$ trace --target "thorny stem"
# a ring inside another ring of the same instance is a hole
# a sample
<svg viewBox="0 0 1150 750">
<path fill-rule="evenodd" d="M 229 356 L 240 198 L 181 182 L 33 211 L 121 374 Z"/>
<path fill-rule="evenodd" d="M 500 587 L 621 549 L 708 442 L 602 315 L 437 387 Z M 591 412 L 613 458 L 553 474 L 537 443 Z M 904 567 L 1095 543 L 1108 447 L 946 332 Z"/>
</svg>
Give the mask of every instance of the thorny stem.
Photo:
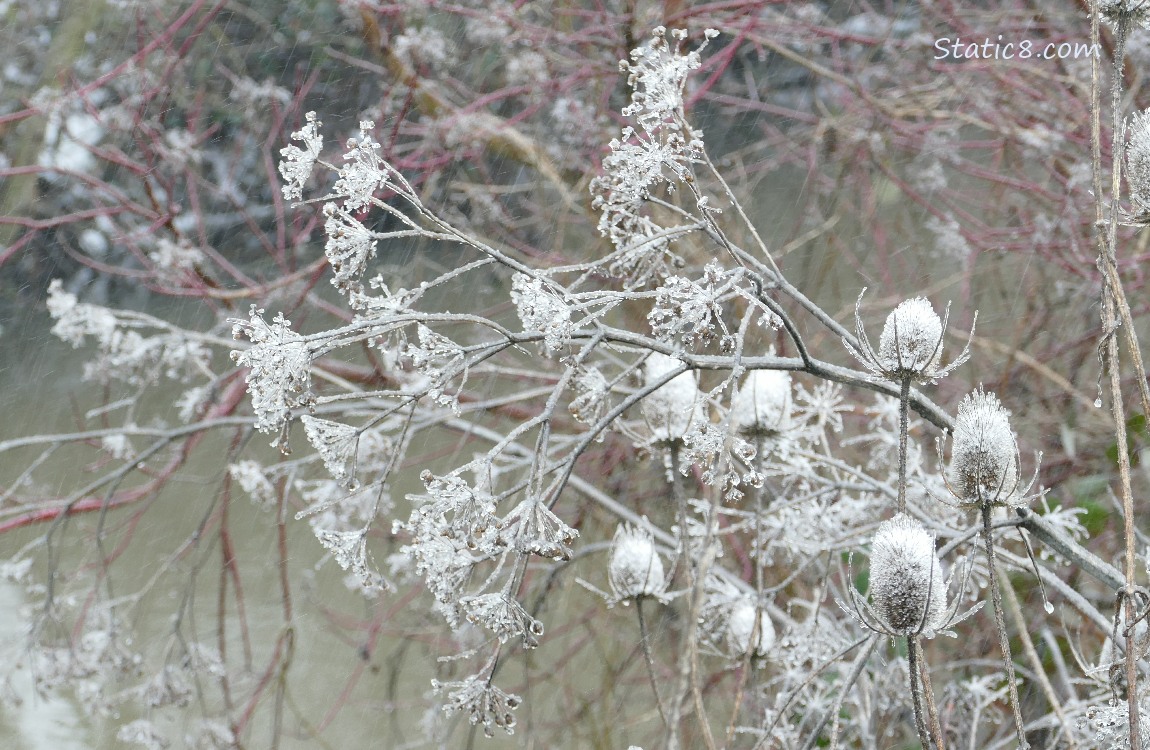
<svg viewBox="0 0 1150 750">
<path fill-rule="evenodd" d="M 919 675 L 919 658 L 917 637 L 911 636 L 907 638 L 909 680 L 912 698 L 912 703 L 916 727 L 923 750 L 930 750 L 931 744 L 928 730 L 923 715 L 922 699 Z"/>
<path fill-rule="evenodd" d="M 997 570 L 991 520 L 991 505 L 984 500 L 981 504 L 981 512 L 983 524 L 983 533 L 989 573 L 990 585 L 996 626 L 998 631 L 1003 662 L 1006 671 L 1008 692 L 1019 742 L 1019 750 L 1027 750 L 1029 745 L 1026 739 L 1019 704 L 1016 682 L 1016 675 L 1004 617 L 1002 597 L 997 576 Z"/>
<path fill-rule="evenodd" d="M 946 750 L 936 702 L 930 677 L 929 665 L 925 658 L 920 658 L 920 675 L 926 706 L 929 731 L 937 745 L 938 750 Z M 921 646 L 915 637 L 916 647 L 922 656 Z"/>
<path fill-rule="evenodd" d="M 899 409 L 899 464 L 897 509 L 899 513 L 905 512 L 906 502 L 907 448 L 908 434 L 908 413 L 909 395 L 911 382 L 910 378 L 904 377 L 901 383 Z"/>
</svg>

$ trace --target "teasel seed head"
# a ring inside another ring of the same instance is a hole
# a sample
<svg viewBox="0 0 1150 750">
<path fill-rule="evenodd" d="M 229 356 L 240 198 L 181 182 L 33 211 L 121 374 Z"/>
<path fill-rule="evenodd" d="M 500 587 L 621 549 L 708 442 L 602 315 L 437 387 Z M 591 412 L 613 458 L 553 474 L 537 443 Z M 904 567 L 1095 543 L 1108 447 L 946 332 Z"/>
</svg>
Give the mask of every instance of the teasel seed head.
<svg viewBox="0 0 1150 750">
<path fill-rule="evenodd" d="M 946 586 L 932 536 L 915 520 L 902 512 L 879 526 L 872 543 L 870 562 L 869 589 L 874 611 L 890 634 L 901 635 L 931 634 L 944 626 L 947 615 Z"/>
<path fill-rule="evenodd" d="M 981 389 L 967 395 L 960 403 L 954 427 L 952 455 L 947 481 L 952 493 L 965 505 L 995 505 L 1010 504 L 1018 493 L 1020 482 L 1019 453 L 1016 440 L 1010 426 L 1009 413 L 994 394 L 985 392 Z"/>
</svg>

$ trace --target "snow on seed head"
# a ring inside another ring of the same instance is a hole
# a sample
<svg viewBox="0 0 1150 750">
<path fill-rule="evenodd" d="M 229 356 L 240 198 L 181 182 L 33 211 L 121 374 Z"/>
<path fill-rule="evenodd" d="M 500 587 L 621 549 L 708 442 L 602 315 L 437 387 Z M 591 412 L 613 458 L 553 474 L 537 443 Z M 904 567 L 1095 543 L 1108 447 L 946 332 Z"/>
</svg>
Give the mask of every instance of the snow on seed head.
<svg viewBox="0 0 1150 750">
<path fill-rule="evenodd" d="M 727 626 L 727 635 L 735 654 L 744 655 L 751 649 L 752 635 L 755 628 L 756 614 L 756 606 L 753 601 L 743 598 L 732 606 Z M 772 621 L 766 612 L 760 609 L 758 613 L 758 632 L 754 641 L 754 656 L 763 657 L 775 643 L 776 635 Z"/>
<path fill-rule="evenodd" d="M 741 388 L 732 401 L 732 426 L 745 434 L 773 435 L 785 432 L 791 425 L 791 379 L 788 372 L 776 370 L 756 370 L 749 373 Z"/>
<path fill-rule="evenodd" d="M 1145 212 L 1150 211 L 1150 109 L 1143 112 L 1136 112 L 1132 115 L 1129 127 L 1130 137 L 1126 147 L 1126 172 L 1131 198 L 1139 210 Z"/>
<path fill-rule="evenodd" d="M 622 524 L 617 530 L 612 544 L 608 571 L 609 583 L 616 601 L 646 596 L 662 598 L 666 589 L 666 583 L 663 563 L 655 548 L 651 533 L 641 528 Z"/>
<path fill-rule="evenodd" d="M 691 426 L 702 420 L 700 396 L 695 373 L 689 369 L 659 387 L 641 402 L 641 412 L 651 430 L 656 441 L 668 442 L 680 439 L 690 430 Z M 655 352 L 647 358 L 644 365 L 644 380 L 648 385 L 657 382 L 671 372 L 683 366 L 680 360 Z"/>
<path fill-rule="evenodd" d="M 928 300 L 921 296 L 901 302 L 887 317 L 880 339 L 878 357 L 883 370 L 907 377 L 920 378 L 937 369 L 941 359 L 943 327 L 942 322 Z"/>
<path fill-rule="evenodd" d="M 952 458 L 947 479 L 952 491 L 965 504 L 1007 504 L 1018 489 L 1020 476 L 1017 444 L 1009 422 L 1009 414 L 993 393 L 986 393 L 980 389 L 963 398 L 959 406 L 954 428 Z"/>
<path fill-rule="evenodd" d="M 869 588 L 873 605 L 883 624 L 892 634 L 902 635 L 929 634 L 945 625 L 947 611 L 946 600 L 946 587 L 932 537 L 919 522 L 904 514 L 900 513 L 879 526 L 872 543 L 870 563 Z"/>
</svg>

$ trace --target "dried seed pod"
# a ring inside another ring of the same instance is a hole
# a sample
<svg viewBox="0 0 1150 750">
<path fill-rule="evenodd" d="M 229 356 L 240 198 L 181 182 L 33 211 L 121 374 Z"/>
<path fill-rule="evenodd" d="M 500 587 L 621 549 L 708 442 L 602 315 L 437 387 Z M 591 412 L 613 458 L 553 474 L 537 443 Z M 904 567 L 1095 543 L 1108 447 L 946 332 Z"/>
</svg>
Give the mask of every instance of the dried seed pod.
<svg viewBox="0 0 1150 750">
<path fill-rule="evenodd" d="M 616 601 L 646 596 L 662 598 L 667 586 L 663 563 L 656 550 L 651 534 L 644 529 L 622 524 L 616 531 L 611 550 L 608 572 L 609 583 Z"/>
<path fill-rule="evenodd" d="M 731 408 L 732 427 L 745 434 L 770 436 L 783 433 L 791 427 L 791 378 L 789 372 L 778 370 L 754 370 L 748 374 L 741 388 L 732 401 Z"/>
<path fill-rule="evenodd" d="M 731 608 L 727 626 L 727 635 L 734 652 L 743 656 L 751 649 L 752 635 L 755 627 L 756 613 L 756 605 L 748 599 L 742 599 Z M 758 613 L 758 631 L 754 643 L 754 656 L 762 658 L 774 644 L 776 637 L 774 626 L 768 614 L 761 609 Z"/>
<path fill-rule="evenodd" d="M 895 382 L 911 381 L 921 384 L 932 383 L 945 376 L 969 359 L 969 340 L 963 350 L 949 365 L 941 365 L 943 338 L 947 325 L 949 306 L 940 319 L 927 299 L 919 297 L 903 301 L 888 315 L 880 338 L 877 352 L 872 348 L 862 321 L 861 306 L 865 288 L 856 302 L 855 321 L 855 342 L 844 338 L 843 342 L 848 350 L 866 369 L 879 378 Z"/>
<path fill-rule="evenodd" d="M 703 419 L 696 374 L 690 369 L 676 376 L 647 396 L 641 403 L 641 411 L 656 441 L 667 442 L 681 439 L 692 426 Z M 678 359 L 658 353 L 652 353 L 644 363 L 644 382 L 648 384 L 658 381 L 668 373 L 681 367 L 683 363 Z"/>
<path fill-rule="evenodd" d="M 887 317 L 879 342 L 878 360 L 883 370 L 896 378 L 929 379 L 931 373 L 937 371 L 941 360 L 943 328 L 942 321 L 927 299 L 918 297 L 901 302 Z"/>
<path fill-rule="evenodd" d="M 1126 173 L 1131 199 L 1140 212 L 1150 212 L 1150 110 L 1142 112 L 1136 112 L 1132 115 L 1129 126 L 1130 136 L 1125 149 L 1126 165 Z"/>
<path fill-rule="evenodd" d="M 963 398 L 959 406 L 954 428 L 952 457 L 947 479 L 950 489 L 961 502 L 968 505 L 995 504 L 1008 504 L 1017 493 L 1020 480 L 1018 447 L 1009 422 L 1009 414 L 993 393 L 985 393 L 981 388 Z"/>
<path fill-rule="evenodd" d="M 893 518 L 881 524 L 873 539 L 870 562 L 869 589 L 875 612 L 888 632 L 895 635 L 931 634 L 944 626 L 947 614 L 946 586 L 932 536 L 915 520 L 900 512 Z"/>
</svg>

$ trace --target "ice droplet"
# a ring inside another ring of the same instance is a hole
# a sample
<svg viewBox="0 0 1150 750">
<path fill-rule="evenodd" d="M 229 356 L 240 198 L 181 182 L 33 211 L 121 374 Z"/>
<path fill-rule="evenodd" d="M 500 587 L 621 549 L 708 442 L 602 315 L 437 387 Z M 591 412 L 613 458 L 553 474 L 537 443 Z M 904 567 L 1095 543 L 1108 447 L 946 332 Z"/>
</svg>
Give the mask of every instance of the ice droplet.
<svg viewBox="0 0 1150 750">
<path fill-rule="evenodd" d="M 1094 404 L 1095 408 L 1101 408 L 1103 404 L 1102 405 L 1102 400 L 1100 397 L 1095 399 Z"/>
<path fill-rule="evenodd" d="M 1045 601 L 1044 608 L 1047 614 L 1054 614 L 1054 606 L 1049 601 Z"/>
</svg>

